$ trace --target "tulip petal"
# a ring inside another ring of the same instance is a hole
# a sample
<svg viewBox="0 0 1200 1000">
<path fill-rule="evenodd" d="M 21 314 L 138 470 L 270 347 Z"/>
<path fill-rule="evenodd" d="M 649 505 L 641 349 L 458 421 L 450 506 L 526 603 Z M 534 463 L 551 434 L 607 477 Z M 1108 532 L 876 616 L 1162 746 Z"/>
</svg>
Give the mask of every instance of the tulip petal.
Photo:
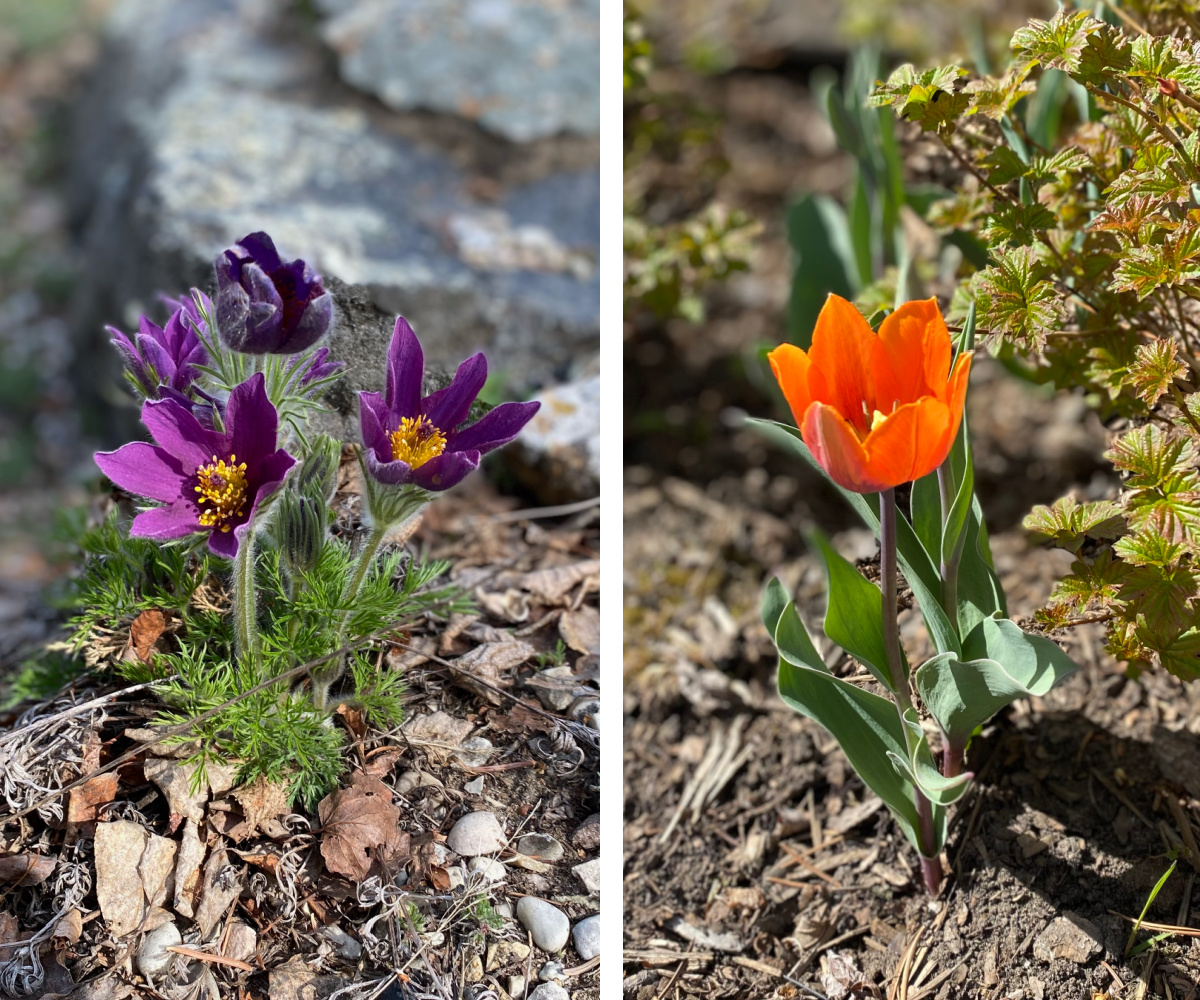
<svg viewBox="0 0 1200 1000">
<path fill-rule="evenodd" d="M 164 450 L 144 442 L 133 442 L 114 451 L 96 453 L 95 460 L 102 472 L 116 485 L 133 494 L 164 502 L 174 502 L 182 496 L 185 474 L 178 461 Z"/>
<path fill-rule="evenodd" d="M 818 463 L 836 483 L 846 489 L 860 493 L 871 493 L 886 489 L 897 484 L 876 478 L 869 466 L 868 455 L 853 428 L 833 407 L 821 402 L 813 402 L 805 413 L 801 427 L 803 439 Z"/>
<path fill-rule="evenodd" d="M 186 536 L 203 530 L 198 523 L 196 506 L 189 501 L 180 499 L 167 506 L 155 508 L 141 512 L 134 519 L 130 528 L 130 536 L 167 540 Z"/>
<path fill-rule="evenodd" d="M 872 357 L 871 374 L 875 389 L 875 407 L 886 414 L 905 404 L 915 402 L 924 396 L 934 396 L 944 400 L 951 353 L 950 337 L 935 298 L 905 303 L 884 319 L 875 342 Z"/>
<path fill-rule="evenodd" d="M 953 445 L 963 415 L 971 365 L 973 358 L 973 352 L 962 352 L 956 360 L 948 381 L 946 393 L 946 401 L 951 417 L 950 423 L 946 430 L 945 451 L 948 454 Z"/>
<path fill-rule="evenodd" d="M 808 355 L 811 365 L 807 382 L 812 399 L 830 405 L 861 431 L 868 432 L 875 407 L 875 394 L 871 378 L 871 365 L 876 337 L 865 319 L 850 302 L 830 293 L 818 317 Z"/>
<path fill-rule="evenodd" d="M 433 393 L 422 401 L 421 406 L 423 412 L 433 424 L 444 432 L 452 430 L 467 418 L 472 404 L 483 387 L 487 377 L 487 364 L 483 353 L 478 353 L 459 364 L 451 384 Z"/>
<path fill-rule="evenodd" d="M 879 481 L 894 486 L 920 478 L 937 468 L 945 458 L 950 447 L 945 438 L 951 421 L 950 412 L 945 403 L 931 395 L 917 401 L 901 406 L 883 420 L 862 444 L 867 454 L 869 473 Z"/>
<path fill-rule="evenodd" d="M 792 344 L 782 344 L 767 355 L 777 381 L 790 407 L 797 426 L 802 423 L 804 415 L 812 401 L 808 386 L 808 379 L 811 362 L 806 352 Z"/>
<path fill-rule="evenodd" d="M 388 352 L 387 384 L 385 397 L 392 415 L 399 417 L 416 417 L 419 413 L 424 370 L 423 352 L 420 343 L 408 322 L 402 316 L 397 318 Z"/>
</svg>

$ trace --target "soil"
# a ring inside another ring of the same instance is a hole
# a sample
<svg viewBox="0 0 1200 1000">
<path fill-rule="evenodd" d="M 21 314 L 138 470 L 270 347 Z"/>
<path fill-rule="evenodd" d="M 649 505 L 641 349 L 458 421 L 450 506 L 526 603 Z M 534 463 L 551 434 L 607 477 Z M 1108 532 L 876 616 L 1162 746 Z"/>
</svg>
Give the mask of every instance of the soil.
<svg viewBox="0 0 1200 1000">
<path fill-rule="evenodd" d="M 799 539 L 806 521 L 835 532 L 842 553 L 868 564 L 878 555 L 875 540 L 819 478 L 739 424 L 742 414 L 788 419 L 757 353 L 787 338 L 783 318 L 791 276 L 782 223 L 784 207 L 798 190 L 841 195 L 850 175 L 810 97 L 804 66 L 786 65 L 701 78 L 668 67 L 655 80 L 716 111 L 729 170 L 710 192 L 669 166 L 640 164 L 632 181 L 657 221 L 680 217 L 714 196 L 759 217 L 764 227 L 748 272 L 713 290 L 702 325 L 630 314 L 625 326 L 625 995 L 630 997 L 971 998 L 1193 998 L 1200 995 L 1200 897 L 1193 892 L 1199 856 L 1187 847 L 1200 836 L 1200 693 L 1159 672 L 1132 678 L 1104 652 L 1101 624 L 1053 634 L 1082 667 L 1047 698 L 1018 702 L 991 722 L 968 750 L 975 787 L 952 811 L 943 891 L 932 901 L 921 887 L 916 855 L 824 730 L 783 706 L 775 691 L 775 652 L 757 616 L 762 587 L 771 573 L 782 576 L 808 622 L 817 626 L 823 613 L 823 575 Z M 976 454 L 978 488 L 1012 617 L 1025 620 L 1044 603 L 1070 559 L 1028 546 L 1018 524 L 1031 507 L 1069 493 L 1088 500 L 1116 495 L 1102 456 L 1109 434 L 1081 398 L 1028 385 L 978 354 L 967 410 Z M 1140 929 L 1126 957 L 1132 923 L 1175 858 L 1179 862 L 1145 915 L 1147 921 L 1196 929 L 1170 935 L 1139 951 L 1153 934 Z M 902 617 L 902 637 L 918 661 L 928 642 L 916 615 Z"/>
</svg>

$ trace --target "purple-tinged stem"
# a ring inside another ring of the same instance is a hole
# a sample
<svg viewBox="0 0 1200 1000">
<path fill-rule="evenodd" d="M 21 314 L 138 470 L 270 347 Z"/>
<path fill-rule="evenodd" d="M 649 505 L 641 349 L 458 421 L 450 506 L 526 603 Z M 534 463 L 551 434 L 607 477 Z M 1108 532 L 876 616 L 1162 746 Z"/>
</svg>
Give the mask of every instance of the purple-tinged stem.
<svg viewBox="0 0 1200 1000">
<path fill-rule="evenodd" d="M 953 741 L 943 732 L 942 736 L 943 742 L 942 775 L 946 777 L 956 777 L 962 773 L 964 760 L 965 746 L 960 743 Z"/>
<path fill-rule="evenodd" d="M 905 713 L 913 706 L 908 680 L 904 671 L 897 616 L 897 516 L 894 488 L 880 492 L 881 587 L 883 600 L 883 635 L 894 698 L 907 743 L 909 734 Z M 942 874 L 936 850 L 932 808 L 930 801 L 919 788 L 914 788 L 923 879 L 930 895 L 935 897 L 940 886 Z"/>
</svg>

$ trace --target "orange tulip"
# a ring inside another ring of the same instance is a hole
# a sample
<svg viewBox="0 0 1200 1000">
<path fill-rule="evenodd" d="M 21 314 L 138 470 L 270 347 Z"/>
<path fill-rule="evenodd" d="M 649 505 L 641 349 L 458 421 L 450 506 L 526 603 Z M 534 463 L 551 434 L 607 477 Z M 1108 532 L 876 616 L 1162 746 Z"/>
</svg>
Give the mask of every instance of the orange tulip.
<svg viewBox="0 0 1200 1000">
<path fill-rule="evenodd" d="M 819 315 L 809 352 L 787 343 L 767 355 L 804 440 L 820 466 L 842 487 L 860 493 L 878 492 L 921 477 L 935 470 L 945 459 L 956 437 L 965 401 L 971 353 L 963 352 L 950 372 L 951 340 L 935 299 L 907 302 L 884 320 L 877 336 L 851 302 L 831 294 Z"/>
</svg>

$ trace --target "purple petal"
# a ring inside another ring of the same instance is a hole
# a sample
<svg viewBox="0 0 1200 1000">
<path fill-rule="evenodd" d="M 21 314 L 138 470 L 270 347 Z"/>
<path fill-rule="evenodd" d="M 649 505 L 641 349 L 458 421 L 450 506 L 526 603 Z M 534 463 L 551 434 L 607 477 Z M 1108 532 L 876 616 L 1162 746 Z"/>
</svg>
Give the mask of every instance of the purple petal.
<svg viewBox="0 0 1200 1000">
<path fill-rule="evenodd" d="M 133 343 L 127 335 L 114 327 L 109 326 L 105 328 L 111 335 L 110 343 L 116 348 L 121 355 L 124 363 L 129 369 L 140 384 L 145 386 L 149 379 L 144 364 Z"/>
<path fill-rule="evenodd" d="M 218 291 L 216 310 L 216 319 L 219 335 L 226 345 L 237 352 L 243 350 L 248 340 L 247 321 L 249 316 L 250 300 L 246 291 L 239 284 L 228 282 Z"/>
<path fill-rule="evenodd" d="M 189 409 L 172 398 L 144 403 L 142 410 L 142 420 L 149 430 L 156 443 L 180 463 L 181 468 L 189 474 L 202 465 L 211 461 L 211 454 L 224 453 L 227 449 L 226 436 L 204 429 Z"/>
<path fill-rule="evenodd" d="M 210 531 L 208 545 L 210 551 L 217 555 L 225 558 L 232 559 L 236 556 L 239 547 L 240 535 L 246 528 L 246 523 L 242 524 L 226 533 L 219 530 Z"/>
<path fill-rule="evenodd" d="M 169 352 L 162 343 L 140 332 L 136 337 L 138 347 L 145 363 L 152 367 L 159 383 L 169 383 L 176 372 L 176 365 Z"/>
<path fill-rule="evenodd" d="M 390 485 L 401 485 L 409 483 L 413 478 L 413 471 L 407 463 L 397 460 L 381 462 L 373 448 L 366 448 L 366 461 L 368 473 L 379 482 Z"/>
<path fill-rule="evenodd" d="M 486 452 L 499 447 L 514 439 L 540 408 L 540 402 L 511 402 L 502 404 L 489 411 L 482 419 L 450 438 L 446 447 L 455 451 L 471 451 Z"/>
<path fill-rule="evenodd" d="M 133 442 L 111 452 L 97 452 L 94 457 L 101 471 L 116 485 L 133 494 L 164 502 L 178 501 L 183 495 L 183 484 L 185 474 L 178 460 L 162 449 L 143 442 Z"/>
<path fill-rule="evenodd" d="M 237 241 L 238 245 L 246 250 L 253 261 L 265 271 L 269 272 L 275 270 L 281 266 L 281 261 L 271 237 L 267 233 L 259 231 L 250 234 Z"/>
<path fill-rule="evenodd" d="M 258 372 L 232 390 L 226 408 L 226 425 L 230 440 L 230 451 L 252 470 L 267 456 L 275 452 L 277 447 L 278 419 L 277 411 L 266 395 L 264 373 Z"/>
<path fill-rule="evenodd" d="M 333 314 L 333 296 L 327 292 L 305 305 L 298 323 L 281 346 L 289 353 L 305 350 L 320 340 L 330 328 Z"/>
<path fill-rule="evenodd" d="M 278 488 L 285 478 L 288 472 L 296 463 L 297 459 L 283 449 L 279 449 L 275 453 L 264 458 L 257 466 L 256 473 L 260 480 L 260 484 L 257 489 L 249 517 L 251 519 L 260 502 L 265 499 Z"/>
<path fill-rule="evenodd" d="M 469 413 L 471 405 L 483 387 L 487 377 L 487 364 L 485 356 L 480 352 L 460 363 L 450 385 L 433 393 L 421 402 L 422 411 L 435 426 L 447 433 L 464 421 Z"/>
<path fill-rule="evenodd" d="M 173 539 L 196 533 L 203 530 L 198 523 L 196 506 L 189 501 L 179 500 L 167 506 L 156 508 L 139 513 L 133 520 L 130 531 L 131 536 L 153 538 L 163 540 Z"/>
<path fill-rule="evenodd" d="M 385 423 L 389 416 L 387 407 L 378 392 L 360 392 L 360 425 L 362 440 L 365 446 L 381 455 L 391 456 L 392 452 L 390 439 Z"/>
<path fill-rule="evenodd" d="M 456 485 L 471 472 L 478 468 L 481 456 L 479 451 L 455 451 L 441 454 L 413 470 L 412 479 L 415 484 L 427 490 L 440 491 L 448 489 Z"/>
<path fill-rule="evenodd" d="M 408 322 L 402 316 L 397 318 L 388 352 L 388 362 L 386 396 L 388 407 L 392 415 L 398 417 L 414 417 L 419 414 L 424 370 L 423 353 L 420 343 Z"/>
</svg>

